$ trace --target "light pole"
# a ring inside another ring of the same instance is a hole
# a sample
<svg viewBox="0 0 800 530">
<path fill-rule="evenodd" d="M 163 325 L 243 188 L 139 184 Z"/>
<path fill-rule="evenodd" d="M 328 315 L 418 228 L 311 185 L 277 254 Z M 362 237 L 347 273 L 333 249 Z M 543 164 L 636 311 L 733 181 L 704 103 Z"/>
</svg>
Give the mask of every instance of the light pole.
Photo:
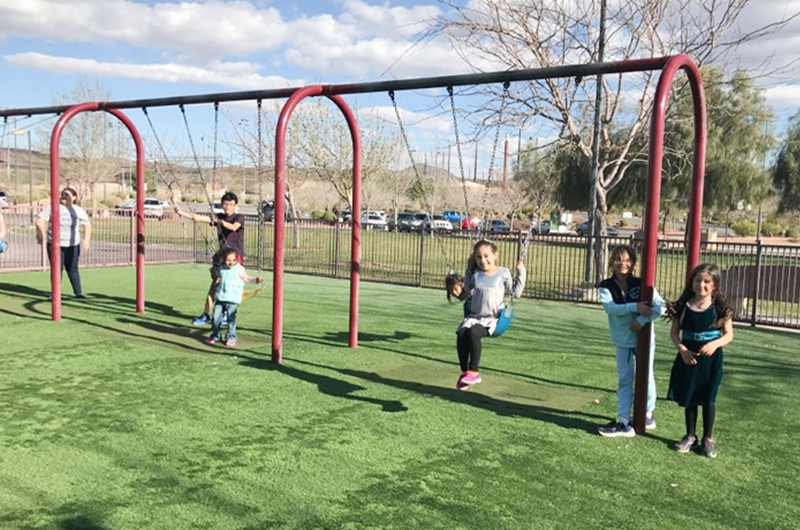
<svg viewBox="0 0 800 530">
<path fill-rule="evenodd" d="M 33 223 L 32 174 L 32 161 L 31 140 L 30 129 L 15 129 L 11 131 L 14 138 L 14 145 L 15 157 L 17 156 L 17 136 L 22 135 L 27 135 L 28 167 L 29 192 L 28 194 L 29 214 L 30 222 Z M 19 178 L 18 173 L 19 169 L 17 159 L 15 158 L 14 165 L 15 189 L 14 194 L 19 195 Z M 10 158 L 9 160 L 9 168 L 10 166 Z"/>
<path fill-rule="evenodd" d="M 243 171 L 242 180 L 243 180 L 242 185 L 242 195 L 241 200 L 244 201 L 246 196 L 246 182 L 247 178 L 246 163 L 246 147 L 245 142 L 242 136 L 242 173 Z M 245 129 L 249 126 L 249 122 L 247 118 L 242 118 L 239 122 L 239 126 L 245 128 Z"/>
</svg>

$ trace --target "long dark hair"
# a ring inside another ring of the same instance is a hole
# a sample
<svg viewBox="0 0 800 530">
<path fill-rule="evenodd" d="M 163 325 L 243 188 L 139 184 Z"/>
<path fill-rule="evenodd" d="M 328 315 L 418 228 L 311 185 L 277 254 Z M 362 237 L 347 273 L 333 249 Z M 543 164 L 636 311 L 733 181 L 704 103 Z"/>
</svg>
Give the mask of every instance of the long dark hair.
<svg viewBox="0 0 800 530">
<path fill-rule="evenodd" d="M 636 250 L 631 246 L 623 244 L 620 244 L 612 249 L 609 258 L 608 265 L 609 273 L 611 277 L 615 276 L 613 266 L 614 261 L 620 258 L 621 254 L 625 251 L 628 255 L 630 264 L 629 277 L 633 275 L 634 268 L 637 262 Z"/>
<path fill-rule="evenodd" d="M 684 289 L 678 300 L 667 304 L 667 311 L 664 317 L 670 320 L 677 320 L 679 321 L 689 301 L 695 297 L 693 286 L 695 278 L 700 274 L 704 273 L 710 275 L 713 282 L 712 303 L 717 318 L 712 325 L 713 328 L 720 328 L 726 320 L 732 318 L 733 314 L 733 310 L 720 290 L 720 270 L 714 263 L 704 263 L 695 267 L 690 274 Z"/>
</svg>

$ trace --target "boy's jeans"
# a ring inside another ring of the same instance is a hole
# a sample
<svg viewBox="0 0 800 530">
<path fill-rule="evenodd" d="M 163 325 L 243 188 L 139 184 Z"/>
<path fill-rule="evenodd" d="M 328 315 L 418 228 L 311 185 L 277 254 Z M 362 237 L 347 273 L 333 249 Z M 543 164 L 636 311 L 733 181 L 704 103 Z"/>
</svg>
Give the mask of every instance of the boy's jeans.
<svg viewBox="0 0 800 530">
<path fill-rule="evenodd" d="M 627 423 L 631 422 L 634 397 L 634 390 L 636 359 L 636 348 L 630 348 L 616 347 L 616 363 L 618 374 L 618 386 L 617 390 L 618 406 L 617 417 L 620 422 Z M 648 382 L 646 411 L 650 412 L 654 411 L 656 403 L 656 391 L 653 367 L 655 343 L 652 339 L 650 345 L 649 373 Z"/>
<path fill-rule="evenodd" d="M 212 332 L 211 337 L 215 340 L 220 340 L 220 331 L 223 312 L 227 313 L 227 327 L 226 341 L 236 340 L 236 320 L 239 304 L 230 302 L 225 302 L 217 300 L 214 306 L 212 320 Z"/>
</svg>

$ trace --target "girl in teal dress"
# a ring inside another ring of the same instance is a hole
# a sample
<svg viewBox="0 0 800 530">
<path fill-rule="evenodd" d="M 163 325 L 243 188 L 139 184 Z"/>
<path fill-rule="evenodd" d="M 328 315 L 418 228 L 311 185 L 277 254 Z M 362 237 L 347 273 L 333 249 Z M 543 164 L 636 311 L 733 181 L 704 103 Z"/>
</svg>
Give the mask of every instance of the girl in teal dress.
<svg viewBox="0 0 800 530">
<path fill-rule="evenodd" d="M 716 458 L 716 444 L 713 434 L 716 395 L 722 378 L 723 368 L 723 347 L 733 340 L 732 310 L 719 289 L 720 273 L 718 266 L 708 263 L 697 266 L 691 273 L 685 289 L 677 302 L 669 305 L 667 318 L 672 320 L 670 336 L 678 351 L 671 373 L 669 388 L 667 397 L 685 408 L 686 435 L 674 447 L 678 452 L 687 453 L 699 443 L 696 433 L 698 406 L 703 406 L 703 434 L 701 449 L 704 455 L 711 458 Z"/>
</svg>

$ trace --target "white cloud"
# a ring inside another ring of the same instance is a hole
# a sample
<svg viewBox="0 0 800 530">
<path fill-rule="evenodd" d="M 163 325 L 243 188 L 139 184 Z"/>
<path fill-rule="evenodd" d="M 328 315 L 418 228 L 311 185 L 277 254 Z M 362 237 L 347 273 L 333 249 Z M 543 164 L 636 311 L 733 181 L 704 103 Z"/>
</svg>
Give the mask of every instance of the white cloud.
<svg viewBox="0 0 800 530">
<path fill-rule="evenodd" d="M 241 62 L 231 63 L 213 62 L 203 66 L 196 66 L 172 63 L 156 64 L 138 64 L 111 62 L 101 62 L 90 59 L 80 59 L 47 55 L 31 52 L 6 56 L 5 59 L 9 64 L 60 73 L 73 74 L 82 74 L 171 83 L 217 84 L 242 89 L 258 89 L 281 88 L 292 86 L 301 86 L 306 83 L 301 80 L 291 80 L 278 76 L 264 76 L 257 73 L 259 66 L 251 63 Z"/>
<path fill-rule="evenodd" d="M 95 0 L 91 2 L 55 0 L 28 0 L 12 2 L 7 1 L 0 4 L 0 35 L 47 39 L 59 42 L 121 42 L 139 48 L 180 50 L 187 54 L 208 57 L 220 57 L 232 55 L 242 55 L 273 48 L 285 41 L 289 29 L 276 8 L 257 9 L 252 3 L 244 1 L 224 2 L 214 0 L 205 2 L 160 3 L 152 6 L 125 0 Z"/>
<path fill-rule="evenodd" d="M 800 85 L 784 85 L 767 88 L 764 93 L 768 103 L 774 106 L 785 106 L 800 107 Z"/>
</svg>

